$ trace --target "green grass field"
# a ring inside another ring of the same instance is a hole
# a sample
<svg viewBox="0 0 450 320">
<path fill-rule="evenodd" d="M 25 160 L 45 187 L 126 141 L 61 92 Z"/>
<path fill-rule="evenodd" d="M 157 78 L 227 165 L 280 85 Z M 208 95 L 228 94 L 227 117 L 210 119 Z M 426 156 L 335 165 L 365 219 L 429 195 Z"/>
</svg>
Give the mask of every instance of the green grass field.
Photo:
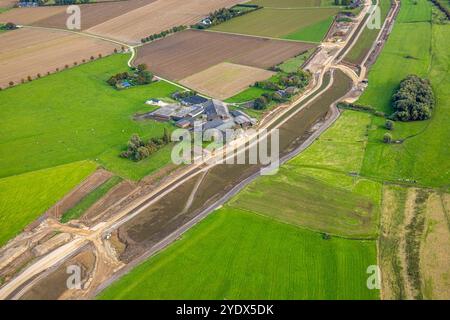
<svg viewBox="0 0 450 320">
<path fill-rule="evenodd" d="M 379 110 L 391 113 L 390 100 L 400 81 L 407 75 L 413 73 L 430 79 L 437 101 L 432 120 L 405 123 L 397 122 L 392 133 L 394 139 L 405 140 L 400 144 L 386 145 L 380 141 L 385 132 L 383 119 L 374 118 L 369 135 L 369 142 L 366 152 L 362 169 L 363 175 L 393 180 L 414 180 L 422 185 L 438 187 L 448 185 L 450 178 L 450 166 L 448 162 L 450 155 L 450 131 L 448 127 L 448 121 L 450 114 L 450 108 L 448 88 L 450 84 L 450 78 L 448 73 L 450 60 L 448 35 L 450 31 L 450 26 L 433 24 L 426 22 L 414 22 L 416 17 L 429 11 L 431 5 L 424 0 L 417 5 L 407 2 L 403 3 L 400 15 L 405 23 L 400 22 L 396 24 L 386 46 L 369 75 L 369 86 L 358 103 L 371 105 Z"/>
<path fill-rule="evenodd" d="M 113 176 L 101 185 L 87 195 L 79 202 L 73 207 L 64 213 L 61 218 L 61 222 L 65 223 L 71 220 L 80 218 L 84 213 L 88 209 L 97 201 L 116 185 L 122 181 L 121 177 Z"/>
<path fill-rule="evenodd" d="M 371 123 L 371 115 L 354 111 L 345 111 L 337 122 L 323 134 L 306 150 L 301 154 L 282 166 L 276 175 L 259 178 L 232 200 L 229 205 L 238 208 L 256 212 L 291 224 L 308 228 L 312 230 L 335 234 L 346 237 L 373 238 L 378 234 L 379 208 L 381 204 L 381 184 L 358 176 L 363 162 L 365 149 L 368 141 L 366 127 Z"/>
<path fill-rule="evenodd" d="M 0 92 L 0 155 L 0 177 L 51 167 L 62 164 L 87 159 L 95 159 L 110 150 L 122 150 L 132 134 L 137 133 L 143 137 L 162 136 L 164 127 L 172 125 L 153 121 L 136 121 L 132 119 L 133 114 L 146 108 L 144 102 L 151 97 L 164 97 L 175 91 L 176 87 L 163 81 L 122 91 L 118 91 L 107 85 L 105 81 L 113 74 L 127 70 L 126 63 L 130 55 L 118 54 L 92 62 L 21 85 Z M 118 155 L 103 157 L 102 163 L 107 167 L 124 167 Z"/>
<path fill-rule="evenodd" d="M 322 39 L 327 29 L 324 26 L 326 21 L 331 22 L 333 16 L 339 11 L 338 7 L 334 8 L 329 8 L 295 9 L 291 10 L 281 9 L 261 9 L 251 13 L 232 19 L 211 29 L 219 31 L 279 38 L 289 38 L 297 40 L 318 42 Z M 305 28 L 310 31 L 304 32 Z"/>
<path fill-rule="evenodd" d="M 355 192 L 347 187 L 341 187 L 328 183 L 323 177 L 306 174 L 312 171 L 303 172 L 301 165 L 287 164 L 282 167 L 276 175 L 261 177 L 247 187 L 229 203 L 230 206 L 249 211 L 255 212 L 285 222 L 312 230 L 353 238 L 376 238 L 379 212 L 379 203 L 375 202 L 366 195 Z M 381 183 L 373 191 L 381 195 Z M 340 178 L 346 180 L 346 176 L 340 174 Z M 355 185 L 359 182 L 355 179 Z"/>
<path fill-rule="evenodd" d="M 335 171 L 345 174 L 354 173 L 359 173 L 364 158 L 364 154 L 367 142 L 366 127 L 371 121 L 371 117 L 369 114 L 352 111 L 345 111 L 341 116 L 337 122 L 317 139 L 313 145 L 312 145 L 299 156 L 292 161 L 294 164 L 305 166 Z"/>
<path fill-rule="evenodd" d="M 138 266 L 99 295 L 99 299 L 379 299 L 379 290 L 368 290 L 366 284 L 368 266 L 376 264 L 376 246 L 374 241 L 358 241 L 332 237 L 325 241 L 320 234 L 302 229 L 250 213 L 226 207 L 214 213 L 184 235 L 181 239 L 162 252 Z"/>
<path fill-rule="evenodd" d="M 351 63 L 360 64 L 371 48 L 373 44 L 379 33 L 380 29 L 370 29 L 366 27 L 355 44 L 345 57 L 345 60 Z M 391 0 L 380 0 L 381 24 L 383 24 L 391 6 Z"/>
<path fill-rule="evenodd" d="M 284 37 L 285 39 L 298 40 L 314 42 L 321 42 L 325 36 L 332 23 L 334 19 L 334 16 L 330 16 L 330 17 L 309 26 L 301 28 L 298 31 L 291 33 Z"/>
<path fill-rule="evenodd" d="M 255 99 L 263 94 L 264 93 L 269 92 L 271 91 L 267 90 L 257 87 L 252 86 L 233 96 L 225 100 L 225 102 L 232 103 L 240 103 L 250 101 Z"/>
<path fill-rule="evenodd" d="M 68 192 L 96 169 L 96 163 L 86 161 L 82 161 L 23 174 L 0 179 L 0 246 L 5 244 L 9 240 L 23 230 L 26 226 L 37 218 L 64 196 Z"/>
<path fill-rule="evenodd" d="M 277 66 L 282 70 L 282 71 L 288 73 L 297 71 L 303 64 L 311 55 L 315 50 L 316 49 L 310 49 L 304 53 L 292 58 L 285 61 L 281 64 Z"/>
</svg>

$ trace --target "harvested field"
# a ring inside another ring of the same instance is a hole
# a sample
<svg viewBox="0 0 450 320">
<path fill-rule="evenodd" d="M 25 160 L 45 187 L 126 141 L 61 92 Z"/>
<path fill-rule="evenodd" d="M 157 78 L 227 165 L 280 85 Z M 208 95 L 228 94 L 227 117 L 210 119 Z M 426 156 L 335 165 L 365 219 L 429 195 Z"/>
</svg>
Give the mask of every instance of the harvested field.
<svg viewBox="0 0 450 320">
<path fill-rule="evenodd" d="M 0 0 L 0 8 L 9 8 L 13 7 L 16 2 L 15 0 Z"/>
<path fill-rule="evenodd" d="M 248 87 L 257 81 L 264 80 L 270 77 L 275 73 L 267 70 L 224 62 L 188 77 L 180 81 L 180 83 L 199 92 L 215 98 L 223 100 L 240 92 Z"/>
<path fill-rule="evenodd" d="M 132 0 L 128 1 L 122 1 L 103 3 L 95 3 L 82 5 L 80 6 L 81 12 L 81 29 L 83 30 L 88 29 L 96 25 L 117 17 L 138 8 L 142 7 L 155 1 L 156 0 Z M 68 16 L 64 9 L 64 12 L 53 15 L 45 19 L 39 20 L 34 24 L 38 26 L 50 27 L 65 28 L 66 26 L 66 20 Z"/>
<path fill-rule="evenodd" d="M 296 40 L 304 40 L 300 37 L 303 29 L 323 22 L 336 14 L 339 10 L 338 6 L 337 8 L 312 8 L 285 10 L 287 9 L 268 9 L 264 8 L 228 21 L 212 28 L 214 30 L 233 33 L 246 34 L 260 36 L 280 38 L 293 38 Z M 315 33 L 321 32 L 324 34 L 317 34 L 314 38 L 321 39 L 326 31 L 321 28 L 316 28 Z"/>
<path fill-rule="evenodd" d="M 39 21 L 53 16 L 59 14 L 65 14 L 66 7 L 62 6 L 53 6 L 49 7 L 23 8 L 14 8 L 0 15 L 0 22 L 12 22 L 17 24 L 26 25 L 30 25 L 35 23 Z"/>
<path fill-rule="evenodd" d="M 29 76 L 36 78 L 38 73 L 44 76 L 49 72 L 54 73 L 57 68 L 64 69 L 65 65 L 73 66 L 74 62 L 81 63 L 83 58 L 88 62 L 91 56 L 101 54 L 104 56 L 113 53 L 114 48 L 119 48 L 119 46 L 106 41 L 77 35 L 76 34 L 59 31 L 26 28 L 4 33 L 0 35 L 0 47 L 3 48 L 0 54 L 0 87 L 6 87 L 10 81 L 17 83 Z"/>
<path fill-rule="evenodd" d="M 161 76 L 175 80 L 179 80 L 225 61 L 265 69 L 278 64 L 288 59 L 314 47 L 315 45 L 307 43 L 283 41 L 244 36 L 201 31 L 188 30 L 168 37 L 162 40 L 153 42 L 138 49 L 136 63 L 146 63 L 152 71 Z"/>
<path fill-rule="evenodd" d="M 210 1 L 198 0 L 184 1 L 186 0 L 159 0 L 110 20 L 96 26 L 87 30 L 90 33 L 112 38 L 131 43 L 140 43 L 140 39 L 146 36 L 166 30 L 179 25 L 190 25 L 196 23 L 203 17 L 207 16 L 210 12 L 223 7 L 229 7 L 243 1 L 241 0 L 214 0 Z"/>
</svg>

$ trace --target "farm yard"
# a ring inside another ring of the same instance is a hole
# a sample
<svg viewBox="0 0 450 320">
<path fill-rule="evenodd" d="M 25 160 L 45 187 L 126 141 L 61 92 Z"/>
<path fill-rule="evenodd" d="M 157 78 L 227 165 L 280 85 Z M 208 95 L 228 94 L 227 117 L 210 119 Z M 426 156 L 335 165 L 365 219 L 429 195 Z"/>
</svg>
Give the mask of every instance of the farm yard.
<svg viewBox="0 0 450 320">
<path fill-rule="evenodd" d="M 181 25 L 190 25 L 196 23 L 204 17 L 206 17 L 210 12 L 223 7 L 229 7 L 242 1 L 240 0 L 214 0 L 205 2 L 201 0 L 186 1 L 184 0 L 159 0 L 109 20 L 86 30 L 89 33 L 111 38 L 133 44 L 140 43 L 141 38 Z"/>
<path fill-rule="evenodd" d="M 349 240 L 336 237 L 327 240 L 320 234 L 286 224 L 246 211 L 225 207 L 214 213 L 185 234 L 182 238 L 160 253 L 138 266 L 99 295 L 99 299 L 291 299 L 378 299 L 378 290 L 368 290 L 366 283 L 366 270 L 369 265 L 376 264 L 376 250 L 375 241 L 369 240 L 365 241 Z M 318 286 L 320 282 L 328 285 Z"/>
<path fill-rule="evenodd" d="M 114 49 L 121 49 L 118 45 L 98 39 L 81 36 L 63 31 L 26 28 L 16 30 L 7 32 L 0 34 L 0 45 L 3 49 L 0 53 L 0 67 L 2 71 L 0 75 L 0 87 L 4 88 L 8 86 L 10 81 L 18 85 L 22 80 L 27 81 L 29 75 L 33 80 L 39 76 L 45 76 L 48 72 L 55 73 L 57 68 L 61 71 L 67 67 L 73 67 L 75 62 L 80 65 L 83 59 L 88 62 L 91 56 L 98 58 L 99 53 L 104 56 L 114 53 Z"/>
<path fill-rule="evenodd" d="M 227 62 L 265 69 L 278 64 L 311 48 L 316 46 L 312 44 L 306 43 L 264 39 L 260 38 L 201 31 L 187 30 L 158 41 L 140 47 L 137 51 L 137 57 L 135 63 L 146 63 L 150 70 L 163 77 L 173 80 L 180 80 L 194 74 L 226 61 Z"/>
<path fill-rule="evenodd" d="M 178 82 L 183 85 L 214 98 L 223 100 L 236 94 L 242 91 L 257 81 L 261 81 L 269 78 L 276 73 L 267 70 L 246 66 L 224 62 L 183 79 Z"/>
<path fill-rule="evenodd" d="M 331 24 L 334 15 L 339 11 L 339 7 L 334 8 L 317 8 L 291 9 L 293 10 L 264 8 L 236 18 L 211 28 L 213 30 L 232 33 L 253 35 L 257 36 L 289 39 L 293 40 L 319 42 L 322 40 Z"/>
</svg>

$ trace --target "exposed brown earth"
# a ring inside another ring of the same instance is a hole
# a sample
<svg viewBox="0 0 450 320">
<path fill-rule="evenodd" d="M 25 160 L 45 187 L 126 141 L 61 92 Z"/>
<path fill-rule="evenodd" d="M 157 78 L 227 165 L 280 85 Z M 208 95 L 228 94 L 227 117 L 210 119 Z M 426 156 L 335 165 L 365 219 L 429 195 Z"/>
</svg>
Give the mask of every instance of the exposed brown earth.
<svg viewBox="0 0 450 320">
<path fill-rule="evenodd" d="M 88 284 L 94 270 L 96 262 L 96 257 L 91 246 L 89 246 L 77 254 L 58 267 L 46 277 L 41 280 L 39 280 L 20 298 L 23 300 L 32 300 L 36 299 L 45 300 L 52 300 L 62 298 L 69 298 L 70 291 L 76 291 L 74 290 L 68 290 L 67 285 L 67 280 L 71 274 L 67 274 L 67 267 L 73 265 L 80 267 L 81 275 L 81 288 Z"/>
<path fill-rule="evenodd" d="M 18 1 L 12 0 L 0 0 L 0 8 L 10 8 L 14 6 L 14 4 Z"/>
<path fill-rule="evenodd" d="M 80 6 L 81 12 L 81 29 L 85 30 L 126 13 L 151 3 L 156 0 L 130 0 L 128 1 L 121 1 L 102 3 L 85 4 Z M 48 27 L 65 28 L 66 26 L 66 21 L 69 15 L 65 11 L 38 21 L 33 25 Z"/>
<path fill-rule="evenodd" d="M 63 31 L 41 29 L 26 28 L 17 30 L 5 32 L 0 35 L 0 46 L 2 49 L 0 53 L 0 86 L 5 88 L 11 80 L 16 84 L 21 82 L 23 78 L 26 82 L 28 75 L 34 80 L 39 73 L 42 77 L 48 73 L 55 73 L 57 68 L 62 71 L 66 65 L 70 67 L 74 66 L 74 62 L 81 64 L 83 59 L 88 62 L 91 56 L 97 57 L 99 53 L 105 56 L 112 53 L 115 48 L 120 49 L 120 46 L 106 41 Z"/>
<path fill-rule="evenodd" d="M 14 22 L 18 24 L 30 25 L 59 28 L 66 28 L 66 21 L 70 15 L 66 11 L 68 6 L 46 6 L 48 7 L 28 8 L 15 8 L 5 13 L 0 16 L 0 21 L 6 21 Z M 154 2 L 156 0 L 130 0 L 128 1 L 119 1 L 100 3 L 102 2 L 79 5 L 81 12 L 81 29 L 87 29 L 138 8 Z"/>
<path fill-rule="evenodd" d="M 136 63 L 146 63 L 152 71 L 163 77 L 174 80 L 179 80 L 225 61 L 265 69 L 273 66 L 316 46 L 314 44 L 277 40 L 204 31 L 187 30 L 138 48 Z"/>
<path fill-rule="evenodd" d="M 50 6 L 48 7 L 24 8 L 14 8 L 0 15 L 0 22 L 12 22 L 16 24 L 25 25 L 30 25 L 58 14 L 65 14 L 66 10 L 66 6 Z"/>
<path fill-rule="evenodd" d="M 91 224 L 94 221 L 98 221 L 98 219 L 103 217 L 103 213 L 109 208 L 118 202 L 123 198 L 127 196 L 134 190 L 137 188 L 136 184 L 129 181 L 123 181 L 112 189 L 84 213 L 81 219 L 82 222 Z"/>
<path fill-rule="evenodd" d="M 46 212 L 47 215 L 57 218 L 61 217 L 63 213 L 70 209 L 74 206 L 80 201 L 87 195 L 91 192 L 109 179 L 112 175 L 111 173 L 105 170 L 101 169 L 95 172 L 86 179 Z"/>
<path fill-rule="evenodd" d="M 242 2 L 242 0 L 211 0 L 207 1 L 201 0 L 159 0 L 109 20 L 94 27 L 87 30 L 87 32 L 119 40 L 133 44 L 140 43 L 141 38 L 166 30 L 179 25 L 190 25 L 195 23 L 207 16 L 210 12 L 223 7 L 230 7 L 237 3 Z"/>
</svg>

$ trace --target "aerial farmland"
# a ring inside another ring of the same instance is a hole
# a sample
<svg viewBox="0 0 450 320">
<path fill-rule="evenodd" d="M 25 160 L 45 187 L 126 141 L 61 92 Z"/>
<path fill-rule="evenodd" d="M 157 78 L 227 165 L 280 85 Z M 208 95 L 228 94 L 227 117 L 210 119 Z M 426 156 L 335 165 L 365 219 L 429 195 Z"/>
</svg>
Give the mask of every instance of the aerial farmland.
<svg viewBox="0 0 450 320">
<path fill-rule="evenodd" d="M 230 300 L 303 300 L 393 300 L 450 299 L 450 237 L 449 218 L 450 203 L 449 57 L 450 29 L 448 7 L 440 0 L 202 0 L 26 1 L 0 0 L 0 300 L 182 300 L 184 316 L 188 300 L 219 300 L 226 306 Z M 198 307 L 196 315 L 207 316 L 207 307 Z"/>
</svg>

